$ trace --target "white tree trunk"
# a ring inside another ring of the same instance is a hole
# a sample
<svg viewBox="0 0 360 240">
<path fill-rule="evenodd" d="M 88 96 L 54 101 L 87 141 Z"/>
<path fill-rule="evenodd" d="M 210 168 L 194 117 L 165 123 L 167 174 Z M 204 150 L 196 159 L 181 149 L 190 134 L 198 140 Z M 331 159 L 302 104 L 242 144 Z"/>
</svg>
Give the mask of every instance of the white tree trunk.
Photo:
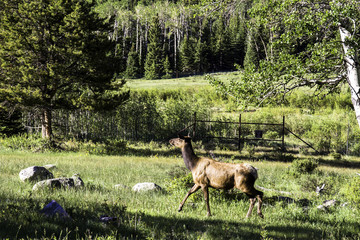
<svg viewBox="0 0 360 240">
<path fill-rule="evenodd" d="M 350 46 L 346 44 L 346 40 L 347 38 L 351 39 L 351 33 L 347 30 L 344 28 L 340 26 L 339 29 L 343 48 L 345 56 L 344 58 L 346 62 L 347 72 L 347 79 L 351 92 L 351 98 L 354 109 L 359 126 L 360 126 L 360 97 L 359 70 L 357 67 L 358 61 L 355 51 L 352 51 L 351 46 Z"/>
</svg>

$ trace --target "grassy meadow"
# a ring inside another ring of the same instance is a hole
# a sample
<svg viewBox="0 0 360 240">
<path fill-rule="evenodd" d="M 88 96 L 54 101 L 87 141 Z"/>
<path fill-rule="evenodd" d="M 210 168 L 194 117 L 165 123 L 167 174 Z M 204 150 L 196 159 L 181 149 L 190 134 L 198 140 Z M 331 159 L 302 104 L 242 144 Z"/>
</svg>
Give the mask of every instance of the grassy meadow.
<svg viewBox="0 0 360 240">
<path fill-rule="evenodd" d="M 193 144 L 197 155 L 209 156 L 211 151 L 220 162 L 249 162 L 258 169 L 259 178 L 254 185 L 264 190 L 263 219 L 257 217 L 255 209 L 250 219 L 245 219 L 249 204 L 248 197 L 239 191 L 226 191 L 210 190 L 210 205 L 213 217 L 206 217 L 206 207 L 200 190 L 187 200 L 181 213 L 176 212 L 179 204 L 191 186 L 191 177 L 182 160 L 180 150 L 172 147 L 167 143 L 168 139 L 158 142 L 124 141 L 106 148 L 110 143 L 78 142 L 74 139 L 67 140 L 62 146 L 67 151 L 38 151 L 39 141 L 21 137 L 9 139 L 0 138 L 0 239 L 360 239 L 360 195 L 359 184 L 360 161 L 357 144 L 359 132 L 353 113 L 348 109 L 347 91 L 318 101 L 310 100 L 306 92 L 295 92 L 284 105 L 274 105 L 244 113 L 243 117 L 249 121 L 279 122 L 286 115 L 288 127 L 318 148 L 327 149 L 327 154 L 319 155 L 289 135 L 285 135 L 287 152 L 280 152 L 278 146 L 245 144 L 240 152 L 233 148 L 223 146 L 221 142 L 207 142 L 199 140 Z M 224 119 L 238 119 L 239 109 L 227 97 L 218 95 L 200 75 L 176 80 L 158 80 L 154 81 L 136 80 L 128 81 L 127 86 L 133 91 L 147 91 L 171 102 L 175 113 L 179 102 L 199 102 L 200 107 L 211 109 L 213 117 Z M 55 177 L 69 177 L 78 172 L 86 185 L 81 189 L 32 191 L 33 183 L 22 183 L 19 178 L 19 171 L 33 165 L 41 166 L 54 163 L 57 167 L 51 171 Z M 56 200 L 67 212 L 72 219 L 46 217 L 39 211 L 52 200 Z M 135 193 L 130 189 L 138 182 L 153 182 L 162 187 L 162 191 L 147 193 Z M 337 200 L 337 205 L 323 210 L 316 208 L 327 200 Z M 350 138 L 351 155 L 344 155 L 344 147 Z M 106 223 L 100 221 L 101 216 L 116 217 L 114 221 Z M 224 79 L 238 77 L 237 73 L 218 75 Z M 314 190 L 325 183 L 323 193 L 319 196 Z M 276 131 L 268 131 L 268 135 L 278 137 Z M 158 106 L 165 108 L 165 104 L 156 99 Z M 121 151 L 115 151 L 112 146 L 121 146 Z M 115 184 L 122 184 L 118 189 Z"/>
<path fill-rule="evenodd" d="M 227 162 L 249 162 L 259 169 L 259 178 L 255 185 L 266 188 L 263 209 L 264 219 L 259 218 L 254 210 L 251 218 L 245 219 L 249 203 L 246 195 L 238 191 L 225 192 L 214 190 L 210 191 L 210 202 L 213 217 L 206 217 L 206 208 L 200 191 L 189 198 L 181 213 L 176 212 L 178 206 L 188 189 L 181 179 L 188 172 L 184 169 L 180 153 L 167 145 L 150 146 L 134 144 L 130 153 L 122 156 L 107 156 L 89 155 L 85 153 L 31 153 L 2 151 L 0 157 L 1 168 L 0 203 L 1 212 L 0 219 L 0 238 L 19 239 L 47 238 L 53 239 L 219 239 L 360 239 L 358 230 L 360 226 L 359 206 L 347 199 L 346 186 L 357 177 L 360 162 L 357 158 L 338 160 L 313 156 L 309 157 L 319 162 L 319 167 L 311 173 L 294 174 L 290 171 L 292 164 L 283 157 L 278 161 L 268 161 L 262 152 L 256 153 L 258 160 L 249 160 L 245 151 L 241 154 L 237 152 L 213 150 L 219 160 Z M 32 183 L 22 183 L 17 175 L 22 168 L 35 165 L 41 166 L 47 164 L 54 164 L 58 167 L 52 171 L 55 177 L 68 176 L 79 173 L 85 184 L 85 188 L 80 190 L 61 190 L 32 192 Z M 57 201 L 71 215 L 71 220 L 44 217 L 39 211 L 52 200 Z M 138 194 L 131 191 L 131 187 L 139 182 L 154 182 L 162 187 L 164 191 Z M 326 211 L 316 208 L 325 200 L 336 199 L 340 203 Z M 98 219 L 104 215 L 118 218 L 113 223 L 103 223 Z M 318 196 L 315 192 L 315 187 L 326 183 L 324 195 Z M 294 204 L 281 201 L 279 196 L 289 197 L 295 200 Z M 208 154 L 198 145 L 195 150 L 200 155 Z M 113 187 L 117 184 L 128 186 L 118 189 Z M 276 158 L 276 153 L 269 153 L 268 158 Z M 307 199 L 308 203 L 304 205 L 301 199 Z M 140 154 L 134 154 L 134 150 L 138 150 Z M 284 190 L 287 194 L 277 192 Z M 299 159 L 305 158 L 299 155 Z"/>
</svg>

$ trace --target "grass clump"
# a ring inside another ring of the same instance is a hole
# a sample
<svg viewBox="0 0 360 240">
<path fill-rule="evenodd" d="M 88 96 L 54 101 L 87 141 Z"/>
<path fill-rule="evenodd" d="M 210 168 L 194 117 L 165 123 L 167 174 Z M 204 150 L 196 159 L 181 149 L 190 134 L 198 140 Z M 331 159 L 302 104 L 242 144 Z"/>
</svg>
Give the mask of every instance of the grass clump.
<svg viewBox="0 0 360 240">
<path fill-rule="evenodd" d="M 359 208 L 360 200 L 360 177 L 358 176 L 351 178 L 345 186 L 343 190 L 343 193 L 346 199 L 353 203 Z"/>
</svg>

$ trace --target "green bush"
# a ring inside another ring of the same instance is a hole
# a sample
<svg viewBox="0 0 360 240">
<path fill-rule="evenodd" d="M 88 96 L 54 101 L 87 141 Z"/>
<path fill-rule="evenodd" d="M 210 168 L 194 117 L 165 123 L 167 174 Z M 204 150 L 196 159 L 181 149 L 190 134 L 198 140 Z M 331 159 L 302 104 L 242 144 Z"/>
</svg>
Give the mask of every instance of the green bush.
<svg viewBox="0 0 360 240">
<path fill-rule="evenodd" d="M 169 185 L 170 186 L 166 189 L 170 192 L 178 191 L 180 189 L 185 189 L 190 190 L 190 189 L 194 184 L 192 176 L 192 172 L 188 173 L 188 174 L 177 177 L 175 177 L 170 181 Z"/>
<path fill-rule="evenodd" d="M 288 170 L 289 175 L 298 176 L 302 174 L 307 174 L 311 173 L 318 167 L 318 163 L 316 161 L 309 159 L 298 159 L 293 161 Z"/>
<path fill-rule="evenodd" d="M 52 144 L 47 140 L 43 139 L 39 136 L 34 134 L 21 134 L 17 135 L 14 135 L 10 137 L 6 137 L 0 138 L 0 145 L 2 148 L 14 150 L 29 151 L 42 151 L 50 149 Z"/>
</svg>

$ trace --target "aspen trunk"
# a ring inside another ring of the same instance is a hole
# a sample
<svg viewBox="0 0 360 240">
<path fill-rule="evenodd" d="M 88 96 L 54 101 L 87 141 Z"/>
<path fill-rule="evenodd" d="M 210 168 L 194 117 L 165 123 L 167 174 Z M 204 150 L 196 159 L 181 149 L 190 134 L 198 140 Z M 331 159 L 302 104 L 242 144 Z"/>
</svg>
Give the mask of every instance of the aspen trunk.
<svg viewBox="0 0 360 240">
<path fill-rule="evenodd" d="M 344 58 L 346 62 L 347 74 L 347 81 L 349 85 L 351 92 L 351 99 L 359 126 L 360 126 L 360 100 L 359 96 L 360 92 L 359 76 L 358 61 L 355 51 L 352 51 L 351 46 L 347 45 L 346 40 L 346 39 L 351 37 L 351 33 L 347 30 L 344 28 L 340 26 L 339 29 L 343 48 L 345 57 Z"/>
<path fill-rule="evenodd" d="M 52 114 L 50 109 L 46 108 L 44 109 L 43 109 L 41 118 L 42 128 L 42 138 L 45 139 L 51 140 L 52 134 Z"/>
</svg>

